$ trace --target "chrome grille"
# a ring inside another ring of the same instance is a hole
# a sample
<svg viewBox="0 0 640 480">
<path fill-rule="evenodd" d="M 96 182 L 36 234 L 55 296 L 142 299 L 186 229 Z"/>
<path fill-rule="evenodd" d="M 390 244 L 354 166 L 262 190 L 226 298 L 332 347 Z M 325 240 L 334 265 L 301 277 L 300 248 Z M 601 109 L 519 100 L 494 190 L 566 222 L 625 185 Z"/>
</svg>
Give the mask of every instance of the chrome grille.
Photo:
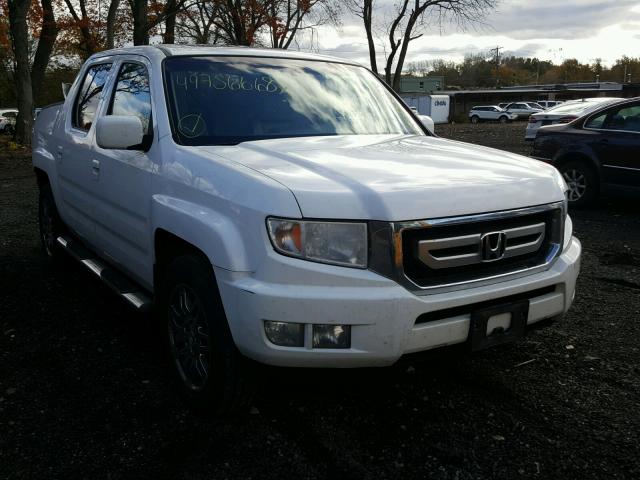
<svg viewBox="0 0 640 480">
<path fill-rule="evenodd" d="M 540 248 L 545 237 L 546 223 L 540 222 L 535 224 L 506 229 L 499 231 L 443 238 L 422 240 L 418 241 L 418 257 L 424 264 L 433 269 L 438 269 L 456 267 L 494 261 L 537 252 Z M 498 239 L 492 252 L 498 251 L 499 255 L 492 256 L 486 255 L 487 245 L 492 248 L 491 240 L 494 236 Z"/>
<path fill-rule="evenodd" d="M 391 223 L 378 221 L 370 222 L 370 245 L 369 268 L 397 281 L 418 295 L 467 288 L 497 282 L 543 271 L 549 268 L 560 253 L 563 242 L 565 210 L 562 201 L 527 208 L 465 216 Z"/>
</svg>

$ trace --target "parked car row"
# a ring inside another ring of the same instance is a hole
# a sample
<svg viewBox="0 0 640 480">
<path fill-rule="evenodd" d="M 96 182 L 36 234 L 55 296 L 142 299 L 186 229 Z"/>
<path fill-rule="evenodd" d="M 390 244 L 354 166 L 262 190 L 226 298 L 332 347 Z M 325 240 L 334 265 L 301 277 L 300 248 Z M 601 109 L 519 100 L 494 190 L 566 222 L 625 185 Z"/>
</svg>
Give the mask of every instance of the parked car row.
<svg viewBox="0 0 640 480">
<path fill-rule="evenodd" d="M 502 103 L 497 105 L 479 106 L 474 106 L 469 112 L 468 117 L 472 123 L 478 123 L 482 121 L 497 121 L 505 123 L 522 118 L 527 118 L 533 114 L 543 112 L 544 108 L 534 102 L 514 102 L 510 103 Z"/>
<path fill-rule="evenodd" d="M 602 186 L 608 185 L 640 187 L 640 97 L 632 99 L 590 99 L 570 105 L 566 105 L 556 108 L 556 116 L 561 109 L 565 120 L 554 125 L 543 126 L 536 131 L 532 155 L 533 157 L 556 166 L 563 176 L 568 186 L 567 194 L 569 203 L 575 206 L 585 206 L 591 203 L 597 198 Z M 581 111 L 568 109 L 577 106 L 583 107 Z M 554 114 L 551 109 L 547 114 Z"/>
</svg>

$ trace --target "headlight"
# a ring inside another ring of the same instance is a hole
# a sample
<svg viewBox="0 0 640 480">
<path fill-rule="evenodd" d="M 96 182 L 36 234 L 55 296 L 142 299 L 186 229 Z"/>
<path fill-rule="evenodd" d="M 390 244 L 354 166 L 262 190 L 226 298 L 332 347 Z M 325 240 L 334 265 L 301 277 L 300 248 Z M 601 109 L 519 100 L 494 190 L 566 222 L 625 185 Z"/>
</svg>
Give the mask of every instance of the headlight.
<svg viewBox="0 0 640 480">
<path fill-rule="evenodd" d="M 270 238 L 275 250 L 282 254 L 308 260 L 337 265 L 362 268 L 367 268 L 367 228 L 366 223 L 310 221 L 303 221 L 273 218 L 267 218 L 267 225 Z"/>
</svg>

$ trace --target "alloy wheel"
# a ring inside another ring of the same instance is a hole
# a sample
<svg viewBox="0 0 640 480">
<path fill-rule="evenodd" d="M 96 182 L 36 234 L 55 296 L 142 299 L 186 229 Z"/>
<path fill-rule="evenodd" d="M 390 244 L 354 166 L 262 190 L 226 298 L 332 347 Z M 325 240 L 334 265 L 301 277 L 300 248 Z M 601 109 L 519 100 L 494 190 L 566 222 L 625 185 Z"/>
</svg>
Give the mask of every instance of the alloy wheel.
<svg viewBox="0 0 640 480">
<path fill-rule="evenodd" d="M 569 189 L 568 192 L 568 200 L 573 202 L 580 200 L 584 196 L 588 186 L 586 178 L 584 174 L 580 171 L 576 169 L 571 169 L 564 172 L 563 175 Z"/>
<path fill-rule="evenodd" d="M 53 214 L 51 205 L 47 200 L 41 203 L 40 219 L 40 229 L 43 243 L 47 256 L 51 257 L 55 254 L 53 252 L 56 240 Z"/>
<path fill-rule="evenodd" d="M 168 315 L 168 325 L 170 346 L 175 364 L 181 379 L 188 388 L 195 391 L 199 391 L 203 389 L 208 378 L 211 365 L 211 356 L 208 326 L 203 305 L 194 290 L 184 283 L 175 286 L 170 296 Z"/>
</svg>

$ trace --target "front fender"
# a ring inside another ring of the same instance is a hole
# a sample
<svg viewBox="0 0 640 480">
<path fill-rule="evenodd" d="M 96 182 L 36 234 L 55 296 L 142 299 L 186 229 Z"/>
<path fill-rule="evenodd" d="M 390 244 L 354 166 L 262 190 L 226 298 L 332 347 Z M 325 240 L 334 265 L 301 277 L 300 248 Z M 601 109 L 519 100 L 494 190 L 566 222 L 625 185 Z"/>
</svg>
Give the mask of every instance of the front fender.
<svg viewBox="0 0 640 480">
<path fill-rule="evenodd" d="M 219 212 L 207 207 L 166 195 L 154 195 L 152 199 L 152 216 L 155 224 L 153 230 L 162 229 L 171 233 L 200 249 L 209 259 L 213 266 L 233 271 L 254 271 L 248 253 L 249 249 L 240 231 L 234 222 Z"/>
</svg>

